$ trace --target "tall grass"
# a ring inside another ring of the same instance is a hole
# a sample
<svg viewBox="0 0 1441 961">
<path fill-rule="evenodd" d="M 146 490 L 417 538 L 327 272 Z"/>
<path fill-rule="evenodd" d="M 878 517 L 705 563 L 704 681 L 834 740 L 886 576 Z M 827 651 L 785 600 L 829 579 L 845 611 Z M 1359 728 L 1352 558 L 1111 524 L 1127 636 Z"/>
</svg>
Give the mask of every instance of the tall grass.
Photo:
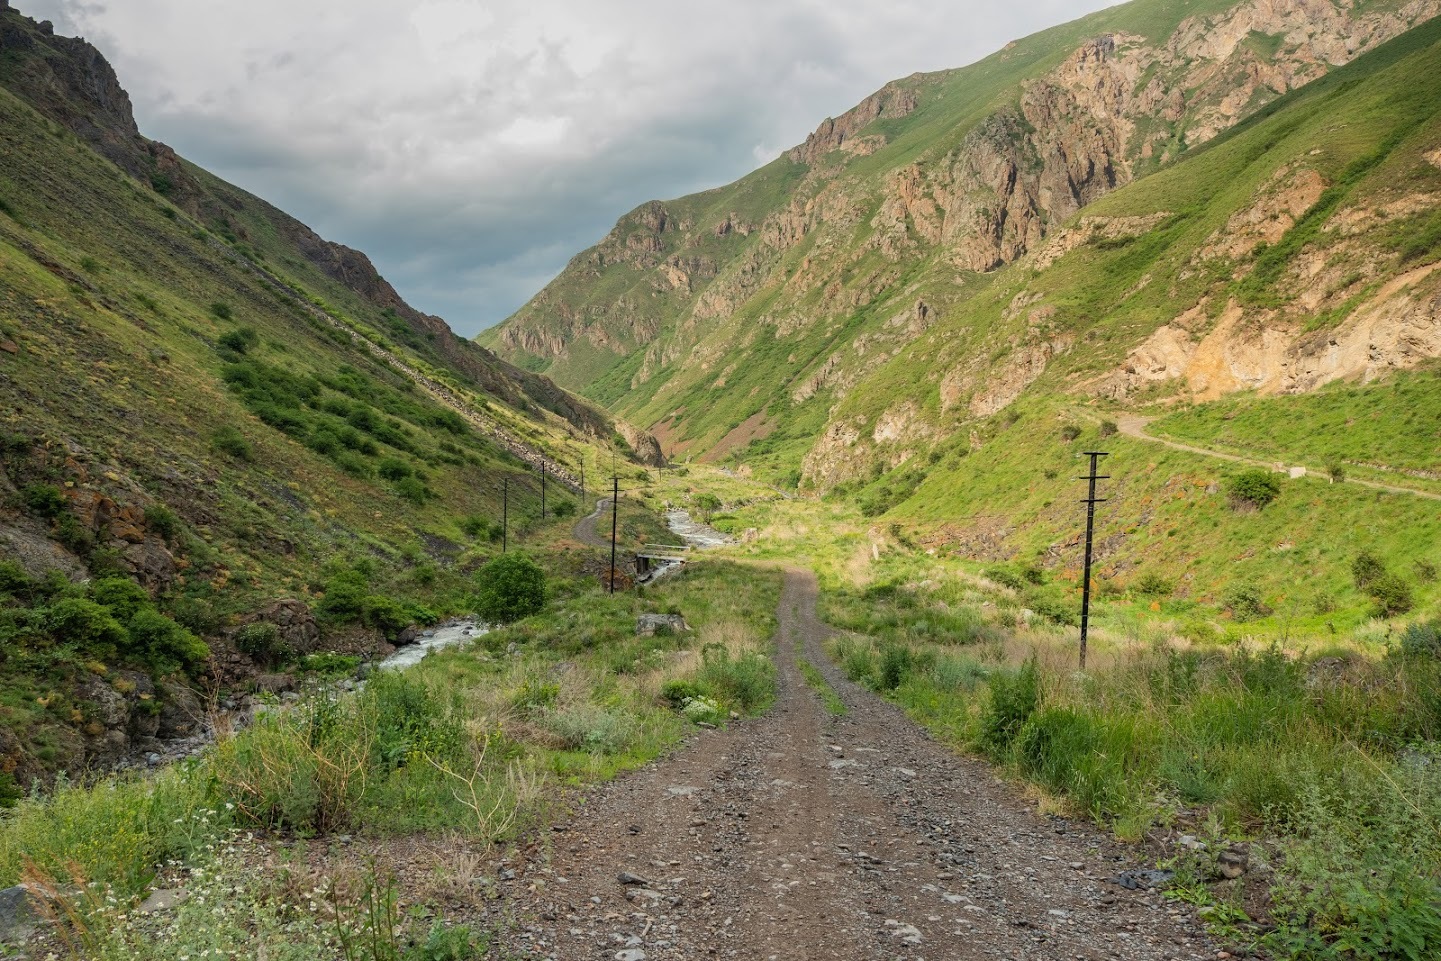
<svg viewBox="0 0 1441 961">
<path fill-rule="evenodd" d="M 999 646 L 908 644 L 848 635 L 834 641 L 832 653 L 852 678 L 893 697 L 922 722 L 962 745 L 1006 766 L 1124 836 L 1138 837 L 1157 823 L 1204 809 L 1222 833 L 1272 838 L 1282 852 L 1273 893 L 1276 930 L 1269 938 L 1272 949 L 1299 957 L 1419 958 L 1435 955 L 1441 937 L 1441 661 L 1396 652 L 1378 661 L 1355 656 L 1297 657 L 1278 649 L 1181 649 L 1162 643 L 1104 652 L 1093 671 L 1075 673 L 1070 642 L 1042 632 Z"/>
</svg>

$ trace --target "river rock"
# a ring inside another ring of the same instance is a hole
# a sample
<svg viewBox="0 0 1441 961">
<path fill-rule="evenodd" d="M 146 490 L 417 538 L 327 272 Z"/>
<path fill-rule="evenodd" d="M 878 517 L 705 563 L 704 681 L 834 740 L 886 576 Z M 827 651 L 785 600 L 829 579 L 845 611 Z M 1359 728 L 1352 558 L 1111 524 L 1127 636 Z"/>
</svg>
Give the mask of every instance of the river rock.
<svg viewBox="0 0 1441 961">
<path fill-rule="evenodd" d="M 24 941 L 34 929 L 38 921 L 28 890 L 22 886 L 14 886 L 0 890 L 0 944 L 14 944 Z"/>
</svg>

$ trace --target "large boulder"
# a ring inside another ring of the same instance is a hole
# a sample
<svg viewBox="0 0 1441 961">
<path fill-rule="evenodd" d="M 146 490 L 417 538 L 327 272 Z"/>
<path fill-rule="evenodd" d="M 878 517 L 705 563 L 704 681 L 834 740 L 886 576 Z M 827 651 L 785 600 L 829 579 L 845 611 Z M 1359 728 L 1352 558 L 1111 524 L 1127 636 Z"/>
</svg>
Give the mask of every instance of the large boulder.
<svg viewBox="0 0 1441 961">
<path fill-rule="evenodd" d="M 34 930 L 39 920 L 28 889 L 18 885 L 0 890 L 0 944 L 13 945 L 23 943 Z"/>
</svg>

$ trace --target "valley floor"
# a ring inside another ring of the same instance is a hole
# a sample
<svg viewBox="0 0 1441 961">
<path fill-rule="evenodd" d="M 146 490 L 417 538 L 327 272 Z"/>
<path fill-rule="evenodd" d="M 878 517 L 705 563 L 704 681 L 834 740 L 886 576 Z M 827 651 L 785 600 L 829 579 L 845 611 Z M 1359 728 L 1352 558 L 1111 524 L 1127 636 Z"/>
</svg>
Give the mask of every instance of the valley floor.
<svg viewBox="0 0 1441 961">
<path fill-rule="evenodd" d="M 1158 894 L 1128 891 L 1107 881 L 1137 856 L 1083 823 L 1043 816 L 982 762 L 958 756 L 931 739 L 896 707 L 847 681 L 821 648 L 830 630 L 816 618 L 817 582 L 811 572 L 787 571 L 778 614 L 778 701 L 767 717 L 703 734 L 676 756 L 593 790 L 569 819 L 556 825 L 547 843 L 516 864 L 500 903 L 506 947 L 523 957 L 634 961 L 691 958 L 867 958 L 1158 959 L 1215 957 L 1216 952 L 1196 922 Z M 806 685 L 801 663 L 817 669 L 846 710 L 837 717 Z"/>
</svg>

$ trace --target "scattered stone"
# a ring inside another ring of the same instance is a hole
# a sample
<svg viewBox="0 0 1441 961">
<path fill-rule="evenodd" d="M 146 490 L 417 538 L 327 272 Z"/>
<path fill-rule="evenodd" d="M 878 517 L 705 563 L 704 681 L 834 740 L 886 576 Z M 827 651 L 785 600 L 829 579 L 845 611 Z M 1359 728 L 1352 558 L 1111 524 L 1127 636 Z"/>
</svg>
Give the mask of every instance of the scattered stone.
<svg viewBox="0 0 1441 961">
<path fill-rule="evenodd" d="M 1132 869 L 1120 872 L 1116 877 L 1109 879 L 1124 888 L 1131 890 L 1143 890 L 1162 886 L 1174 879 L 1174 871 L 1162 869 Z"/>
<path fill-rule="evenodd" d="M 1206 843 L 1201 841 L 1192 835 L 1182 835 L 1177 842 L 1178 846 L 1194 852 L 1203 851 L 1207 849 Z"/>
<path fill-rule="evenodd" d="M 650 881 L 638 875 L 623 870 L 617 874 L 617 879 L 622 885 L 633 886 L 649 886 Z"/>
<path fill-rule="evenodd" d="M 681 615 L 661 614 L 642 614 L 637 618 L 636 635 L 644 637 L 651 637 L 662 632 L 674 634 L 687 632 L 691 629 Z"/>
<path fill-rule="evenodd" d="M 614 955 L 615 961 L 645 961 L 647 956 L 644 950 L 637 948 L 630 948 L 619 951 Z"/>
<path fill-rule="evenodd" d="M 155 914 L 171 910 L 188 899 L 188 892 L 177 889 L 157 889 L 151 893 L 138 909 L 141 914 Z"/>
<path fill-rule="evenodd" d="M 889 919 L 885 921 L 885 926 L 891 929 L 890 933 L 892 937 L 898 938 L 905 943 L 912 944 L 920 944 L 923 940 L 921 932 L 914 926 Z"/>
<path fill-rule="evenodd" d="M 1217 868 L 1224 879 L 1236 879 L 1245 874 L 1249 864 L 1248 852 L 1240 849 L 1234 848 L 1220 852 L 1217 858 Z"/>
</svg>

